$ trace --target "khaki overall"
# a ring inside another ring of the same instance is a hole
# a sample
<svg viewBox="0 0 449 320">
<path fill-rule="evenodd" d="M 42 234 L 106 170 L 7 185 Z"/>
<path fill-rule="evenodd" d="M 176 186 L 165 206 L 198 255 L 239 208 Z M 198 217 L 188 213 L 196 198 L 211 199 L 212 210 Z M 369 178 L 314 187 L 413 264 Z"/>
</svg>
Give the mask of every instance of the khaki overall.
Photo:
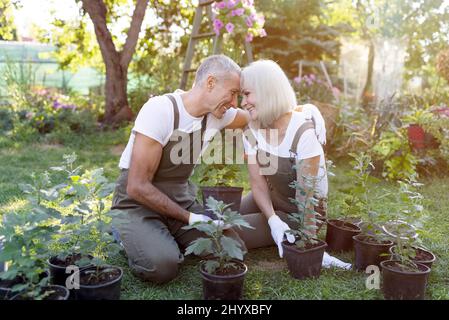
<svg viewBox="0 0 449 320">
<path fill-rule="evenodd" d="M 126 252 L 131 270 L 137 276 L 145 280 L 157 283 L 164 283 L 177 276 L 179 264 L 184 260 L 182 251 L 195 239 L 206 235 L 195 229 L 185 230 L 181 228 L 186 225 L 180 221 L 161 215 L 129 197 L 126 192 L 128 176 L 128 170 L 123 169 L 118 179 L 112 203 L 112 209 L 118 209 L 123 211 L 120 223 L 116 225 Z M 183 208 L 191 212 L 201 213 L 205 210 L 196 199 L 197 188 L 189 180 L 200 152 L 202 148 L 198 148 L 198 154 L 193 154 L 194 136 L 198 136 L 198 131 L 188 134 L 177 131 L 179 124 L 179 112 L 175 97 L 167 95 L 173 104 L 174 117 L 173 132 L 172 137 L 181 135 L 181 141 L 169 141 L 163 150 L 159 166 L 152 182 L 154 186 Z M 190 157 L 189 161 L 173 164 L 170 158 L 170 154 L 174 146 L 179 143 L 191 143 L 185 150 L 191 151 L 181 157 Z M 201 147 L 205 129 L 207 124 L 207 116 L 205 116 L 201 124 Z M 228 235 L 241 242 L 234 230 L 227 230 Z"/>
<path fill-rule="evenodd" d="M 259 152 L 264 152 L 266 157 L 270 159 L 277 158 L 278 169 L 275 175 L 265 175 L 270 191 L 270 197 L 272 201 L 274 210 L 278 216 L 292 228 L 296 227 L 292 221 L 287 216 L 288 213 L 297 212 L 297 206 L 289 200 L 294 199 L 296 195 L 296 190 L 288 186 L 296 179 L 297 175 L 296 169 L 292 166 L 296 165 L 297 145 L 300 138 L 305 131 L 309 129 L 314 129 L 314 125 L 312 121 L 308 121 L 299 127 L 295 134 L 290 150 L 290 157 L 279 157 L 257 148 L 257 141 L 250 130 L 247 130 L 248 134 L 252 135 L 252 139 L 247 139 L 252 142 L 257 151 L 255 159 L 259 159 Z M 248 249 L 261 246 L 261 244 L 268 245 L 271 239 L 266 236 L 271 234 L 271 233 L 265 217 L 261 214 L 258 215 L 264 219 L 253 217 L 248 217 L 252 224 L 257 230 L 257 237 L 255 233 L 249 238 L 246 236 L 250 233 L 240 234 Z M 251 213 L 260 212 L 260 210 L 255 202 L 252 192 L 243 197 L 240 208 L 240 213 L 245 215 L 245 217 L 254 215 L 246 215 Z M 326 214 L 323 208 L 325 204 L 325 199 L 319 199 L 320 205 L 314 209 L 322 215 Z"/>
</svg>

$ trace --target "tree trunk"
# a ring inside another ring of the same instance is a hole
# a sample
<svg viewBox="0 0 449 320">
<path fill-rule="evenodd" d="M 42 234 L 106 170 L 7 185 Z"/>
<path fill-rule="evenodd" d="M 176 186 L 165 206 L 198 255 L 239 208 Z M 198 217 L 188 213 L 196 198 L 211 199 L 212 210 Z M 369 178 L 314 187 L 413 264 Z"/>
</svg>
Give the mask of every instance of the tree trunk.
<svg viewBox="0 0 449 320">
<path fill-rule="evenodd" d="M 127 95 L 127 74 L 128 67 L 136 48 L 139 34 L 149 0 L 137 0 L 136 6 L 133 14 L 130 27 L 127 34 L 127 38 L 122 51 L 117 51 L 106 23 L 107 8 L 103 0 L 82 0 L 83 8 L 89 15 L 93 23 L 97 40 L 99 44 L 102 56 L 106 69 L 106 73 L 105 94 L 106 94 L 104 123 L 114 126 L 125 120 L 132 120 L 133 114 L 128 102 Z"/>
<path fill-rule="evenodd" d="M 362 102 L 364 107 L 366 108 L 368 107 L 370 103 L 374 101 L 374 95 L 372 81 L 374 69 L 375 48 L 374 41 L 373 39 L 370 39 L 369 52 L 368 59 L 368 63 L 367 78 L 365 86 L 362 92 L 363 92 L 363 97 Z"/>
<path fill-rule="evenodd" d="M 106 69 L 106 76 L 105 91 L 106 99 L 104 123 L 114 126 L 124 121 L 131 121 L 133 118 L 133 113 L 128 103 L 127 92 L 127 71 L 122 68 L 120 64 L 107 64 Z"/>
</svg>

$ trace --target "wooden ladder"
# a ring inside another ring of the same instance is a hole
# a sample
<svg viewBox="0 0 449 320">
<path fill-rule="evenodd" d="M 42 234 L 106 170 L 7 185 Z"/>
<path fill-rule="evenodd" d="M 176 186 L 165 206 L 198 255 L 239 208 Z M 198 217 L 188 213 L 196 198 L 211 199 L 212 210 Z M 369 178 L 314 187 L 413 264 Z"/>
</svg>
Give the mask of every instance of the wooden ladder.
<svg viewBox="0 0 449 320">
<path fill-rule="evenodd" d="M 189 74 L 196 71 L 198 69 L 192 67 L 192 63 L 195 51 L 195 47 L 199 40 L 213 37 L 213 54 L 219 54 L 221 51 L 222 36 L 216 34 L 213 30 L 213 24 L 214 14 L 211 5 L 217 0 L 200 0 L 196 10 L 193 23 L 192 33 L 189 41 L 185 58 L 180 86 L 180 89 L 185 90 L 187 83 Z M 208 16 L 209 24 L 208 28 L 210 32 L 200 33 L 201 25 L 204 15 Z M 251 45 L 245 41 L 245 50 L 248 62 L 252 62 L 253 61 Z"/>
</svg>

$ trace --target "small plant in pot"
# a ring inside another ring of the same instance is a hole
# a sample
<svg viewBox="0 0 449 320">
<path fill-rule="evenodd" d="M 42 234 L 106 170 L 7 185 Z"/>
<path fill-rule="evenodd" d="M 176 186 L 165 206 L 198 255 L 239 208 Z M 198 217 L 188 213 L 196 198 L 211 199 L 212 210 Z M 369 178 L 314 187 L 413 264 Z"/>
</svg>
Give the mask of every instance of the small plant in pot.
<svg viewBox="0 0 449 320">
<path fill-rule="evenodd" d="M 364 272 L 368 266 L 373 265 L 379 266 L 381 261 L 388 259 L 388 250 L 394 244 L 381 229 L 381 224 L 387 219 L 387 215 L 381 214 L 372 207 L 374 203 L 382 203 L 382 199 L 388 197 L 390 193 L 386 192 L 376 197 L 373 191 L 369 186 L 378 182 L 376 178 L 371 176 L 371 172 L 374 167 L 371 161 L 371 156 L 364 154 L 360 154 L 356 159 L 357 163 L 356 167 L 358 171 L 356 187 L 358 187 L 356 195 L 359 201 L 361 212 L 365 214 L 367 218 L 364 222 L 360 223 L 361 233 L 357 235 L 353 236 L 355 257 L 355 270 Z"/>
<path fill-rule="evenodd" d="M 372 166 L 369 160 L 369 156 L 364 153 L 358 154 L 349 154 L 354 158 L 351 162 L 353 168 L 348 175 L 353 182 L 351 188 L 336 198 L 336 207 L 342 217 L 337 219 L 327 219 L 326 243 L 328 244 L 328 250 L 335 252 L 345 252 L 353 250 L 354 244 L 353 237 L 361 233 L 361 228 L 357 225 L 361 223 L 360 215 L 367 206 L 366 191 L 366 186 L 369 180 L 374 178 L 368 174 L 367 166 Z"/>
<path fill-rule="evenodd" d="M 382 288 L 385 299 L 392 300 L 424 300 L 428 276 L 431 270 L 427 265 L 415 262 L 412 258 L 415 252 L 415 239 L 407 235 L 402 235 L 400 229 L 408 229 L 403 227 L 397 227 L 400 225 L 411 226 L 404 222 L 398 221 L 403 223 L 398 223 L 393 231 L 384 227 L 387 233 L 394 237 L 397 244 L 392 259 L 381 262 L 382 272 Z"/>
<path fill-rule="evenodd" d="M 60 166 L 49 168 L 55 172 L 58 172 L 64 175 L 64 183 L 57 185 L 58 196 L 53 202 L 60 207 L 68 207 L 71 209 L 70 214 L 65 214 L 61 220 L 63 227 L 61 231 L 53 241 L 53 247 L 55 254 L 50 257 L 48 261 L 50 269 L 51 280 L 53 284 L 65 286 L 70 273 L 69 267 L 81 268 L 91 266 L 90 261 L 93 258 L 89 251 L 91 248 L 84 246 L 79 246 L 86 232 L 86 226 L 85 225 L 88 221 L 88 216 L 92 214 L 91 203 L 94 198 L 100 201 L 110 193 L 108 190 L 103 191 L 107 183 L 101 173 L 88 178 L 84 177 L 81 180 L 81 166 L 73 167 L 77 157 L 75 154 L 63 155 L 64 162 Z M 71 289 L 72 298 L 74 293 Z"/>
<path fill-rule="evenodd" d="M 230 205 L 209 197 L 206 202 L 208 208 L 215 214 L 216 221 L 200 222 L 196 223 L 191 226 L 185 226 L 184 229 L 189 229 L 194 228 L 205 233 L 209 237 L 205 238 L 201 237 L 193 241 L 186 249 L 185 254 L 194 254 L 209 258 L 202 261 L 200 265 L 200 271 L 203 283 L 203 297 L 207 300 L 235 300 L 242 299 L 244 279 L 247 271 L 247 267 L 243 262 L 244 251 L 241 243 L 236 240 L 225 235 L 227 228 L 234 227 L 242 227 L 253 228 L 237 212 L 229 209 Z"/>
<path fill-rule="evenodd" d="M 419 219 L 423 214 L 423 206 L 418 203 L 423 197 L 414 189 L 420 185 L 414 179 L 407 182 L 401 182 L 401 187 L 398 193 L 398 197 L 400 201 L 398 205 L 400 209 L 397 211 L 398 219 L 390 221 L 382 227 L 384 232 L 389 235 L 395 240 L 394 254 L 391 260 L 381 262 L 382 272 L 382 288 L 385 299 L 404 300 L 420 300 L 424 299 L 428 276 L 431 270 L 429 267 L 416 261 L 416 254 L 419 243 L 418 239 L 420 230 L 416 227 L 420 225 Z"/>
<path fill-rule="evenodd" d="M 205 166 L 200 183 L 210 185 L 208 186 L 201 186 L 201 191 L 204 203 L 210 197 L 231 205 L 230 209 L 238 212 L 240 209 L 240 205 L 242 196 L 243 188 L 233 186 L 233 183 L 237 180 L 237 176 L 240 171 L 238 165 L 220 164 L 209 164 Z"/>
<path fill-rule="evenodd" d="M 320 275 L 324 252 L 327 246 L 326 242 L 316 238 L 316 230 L 318 229 L 315 208 L 318 201 L 314 196 L 317 182 L 321 178 L 317 177 L 302 175 L 303 184 L 297 181 L 293 181 L 290 186 L 296 189 L 296 199 L 290 200 L 297 205 L 298 211 L 293 213 L 289 213 L 289 217 L 295 224 L 296 228 L 293 228 L 288 231 L 295 236 L 295 241 L 293 244 L 287 241 L 283 241 L 282 245 L 288 268 L 293 277 L 297 279 L 303 279 L 311 277 L 316 278 Z"/>
<path fill-rule="evenodd" d="M 3 249 L 0 253 L 0 261 L 7 262 L 7 270 L 0 273 L 0 299 L 27 300 L 64 300 L 68 299 L 69 293 L 65 287 L 49 285 L 49 276 L 47 271 L 45 262 L 48 256 L 47 243 L 58 229 L 54 222 L 53 212 L 50 213 L 42 208 L 36 207 L 31 210 L 19 213 L 13 212 L 5 214 L 0 228 L 0 232 L 4 237 Z"/>
<path fill-rule="evenodd" d="M 103 169 L 99 168 L 76 175 L 70 170 L 69 175 L 70 180 L 65 188 L 61 190 L 64 200 L 60 205 L 69 206 L 74 206 L 73 213 L 64 217 L 68 227 L 64 229 L 58 241 L 62 244 L 62 250 L 49 261 L 54 265 L 53 261 L 59 261 L 59 267 L 71 262 L 80 268 L 71 275 L 69 281 L 74 288 L 76 298 L 82 300 L 118 300 L 120 296 L 121 280 L 124 272 L 120 267 L 107 265 L 107 259 L 118 254 L 121 249 L 110 233 L 112 213 L 106 211 L 105 200 L 112 194 L 115 184 L 108 181 L 104 176 Z"/>
<path fill-rule="evenodd" d="M 426 237 L 426 232 L 422 228 L 422 221 L 423 217 L 426 217 L 423 203 L 425 200 L 419 191 L 422 184 L 418 183 L 414 177 L 405 181 L 399 181 L 400 188 L 396 195 L 396 201 L 398 204 L 396 220 L 384 227 L 402 228 L 396 232 L 398 233 L 405 234 L 414 238 L 413 246 L 409 248 L 409 258 L 415 262 L 423 264 L 431 268 L 437 257 L 429 250 L 425 248 L 422 242 L 422 236 Z M 395 254 L 399 245 L 398 243 L 389 249 L 394 260 Z M 407 230 L 407 225 L 411 225 Z"/>
<path fill-rule="evenodd" d="M 381 224 L 378 219 L 379 215 L 376 211 L 369 211 L 368 216 L 368 221 L 361 223 L 361 233 L 353 237 L 354 242 L 355 260 L 354 266 L 357 271 L 365 272 L 366 268 L 371 265 L 380 266 L 381 262 L 388 259 L 389 255 L 389 249 L 393 246 L 393 242 L 381 229 Z"/>
</svg>

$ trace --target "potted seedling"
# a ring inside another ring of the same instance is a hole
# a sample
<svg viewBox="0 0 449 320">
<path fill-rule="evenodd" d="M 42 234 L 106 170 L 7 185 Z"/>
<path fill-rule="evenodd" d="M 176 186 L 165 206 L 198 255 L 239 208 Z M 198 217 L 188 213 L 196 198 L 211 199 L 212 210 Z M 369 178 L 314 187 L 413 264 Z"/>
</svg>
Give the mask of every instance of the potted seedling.
<svg viewBox="0 0 449 320">
<path fill-rule="evenodd" d="M 205 166 L 200 183 L 210 185 L 208 186 L 201 186 L 201 193 L 204 201 L 210 197 L 231 205 L 230 209 L 234 211 L 239 211 L 242 196 L 243 188 L 233 186 L 233 183 L 237 180 L 237 176 L 240 171 L 236 165 L 224 164 L 210 164 Z"/>
<path fill-rule="evenodd" d="M 395 212 L 397 216 L 395 220 L 391 220 L 382 227 L 383 231 L 390 236 L 396 243 L 392 250 L 393 254 L 391 260 L 381 262 L 382 272 L 383 294 L 386 299 L 405 299 L 407 300 L 424 299 L 428 276 L 431 270 L 428 266 L 422 264 L 417 261 L 417 253 L 420 246 L 420 242 L 419 235 L 425 234 L 420 230 L 425 211 L 422 204 L 423 198 L 417 188 L 421 186 L 413 177 L 407 181 L 400 181 L 400 188 L 396 195 L 398 201 Z"/>
<path fill-rule="evenodd" d="M 28 211 L 19 213 L 13 212 L 5 214 L 3 221 L 0 227 L 0 232 L 4 237 L 4 247 L 0 254 L 0 261 L 7 262 L 7 270 L 0 273 L 0 299 L 26 300 L 66 300 L 70 294 L 65 287 L 49 285 L 49 278 L 45 261 L 48 256 L 47 243 L 58 229 L 53 220 L 52 212 L 48 212 L 43 208 L 37 206 Z"/>
<path fill-rule="evenodd" d="M 95 192 L 99 193 L 102 183 L 96 184 L 90 180 L 80 179 L 81 170 L 81 166 L 74 167 L 77 156 L 73 154 L 63 156 L 64 161 L 61 166 L 49 168 L 53 171 L 61 173 L 64 177 L 64 182 L 56 187 L 58 195 L 54 201 L 58 206 L 63 208 L 68 207 L 72 209 L 70 213 L 63 216 L 61 220 L 63 228 L 54 241 L 54 250 L 56 253 L 49 258 L 48 263 L 50 270 L 51 281 L 53 284 L 65 286 L 70 273 L 69 267 L 81 268 L 90 266 L 90 261 L 92 257 L 86 246 L 79 246 L 84 239 L 85 232 L 84 223 L 88 221 L 86 216 L 90 213 L 89 201 L 95 196 Z M 108 195 L 105 192 L 101 197 Z M 71 289 L 71 297 L 74 293 Z"/>
<path fill-rule="evenodd" d="M 383 227 L 385 232 L 395 239 L 396 245 L 392 259 L 381 262 L 382 274 L 382 288 L 385 299 L 392 300 L 423 300 L 425 297 L 425 292 L 427 284 L 428 276 L 431 270 L 428 266 L 417 262 L 413 260 L 416 249 L 415 236 L 412 235 L 416 228 L 404 221 L 399 220 Z"/>
<path fill-rule="evenodd" d="M 4 250 L 0 252 L 0 261 L 5 262 L 9 261 L 7 271 L 3 272 L 1 276 L 2 280 L 0 286 L 0 297 L 11 298 L 11 294 L 17 293 L 16 299 L 65 299 L 66 288 L 48 287 L 48 273 L 45 269 L 45 260 L 49 255 L 47 246 L 55 232 L 59 230 L 60 212 L 43 204 L 55 199 L 57 194 L 56 190 L 51 188 L 52 184 L 48 171 L 42 174 L 31 174 L 31 184 L 18 184 L 28 200 L 26 212 L 5 214 L 3 218 L 2 228 L 0 232 L 4 237 Z"/>
<path fill-rule="evenodd" d="M 355 260 L 354 266 L 357 271 L 365 272 L 366 268 L 371 265 L 379 266 L 381 262 L 389 258 L 389 249 L 393 246 L 393 242 L 381 229 L 380 219 L 379 218 L 380 214 L 375 211 L 368 211 L 368 221 L 361 223 L 361 233 L 353 237 L 354 242 Z"/>
<path fill-rule="evenodd" d="M 316 230 L 318 229 L 315 208 L 318 200 L 314 197 L 317 183 L 321 178 L 304 175 L 302 177 L 303 185 L 297 181 L 293 181 L 290 186 L 296 189 L 296 198 L 291 200 L 298 208 L 297 212 L 289 213 L 289 217 L 294 223 L 296 227 L 288 231 L 295 236 L 295 242 L 291 243 L 285 240 L 282 244 L 283 249 L 288 268 L 293 277 L 297 279 L 303 279 L 311 277 L 315 278 L 319 277 L 324 253 L 327 246 L 326 242 L 316 238 Z"/>
<path fill-rule="evenodd" d="M 351 161 L 353 168 L 348 175 L 353 182 L 351 188 L 345 193 L 343 193 L 336 198 L 336 207 L 342 217 L 337 219 L 327 219 L 326 242 L 328 245 L 328 250 L 336 252 L 344 252 L 353 250 L 354 244 L 353 237 L 361 232 L 361 228 L 357 225 L 361 223 L 360 214 L 366 206 L 365 191 L 364 183 L 366 183 L 367 175 L 369 175 L 366 171 L 366 160 L 368 156 L 363 153 L 357 155 L 349 154 L 355 159 Z"/>
<path fill-rule="evenodd" d="M 423 203 L 424 201 L 423 197 L 419 190 L 422 184 L 418 183 L 414 177 L 413 177 L 406 181 L 399 181 L 399 190 L 396 194 L 397 212 L 398 216 L 396 218 L 397 221 L 405 221 L 414 226 L 418 226 L 418 230 L 413 235 L 414 242 L 412 247 L 409 248 L 409 257 L 412 261 L 423 264 L 431 268 L 433 263 L 436 259 L 435 255 L 429 250 L 424 248 L 421 238 L 417 236 L 418 234 L 425 235 L 425 232 L 419 228 L 423 224 L 419 221 L 423 215 L 424 209 Z M 395 252 L 398 250 L 399 243 L 389 249 L 395 259 Z M 399 230 L 404 234 L 405 230 Z M 404 224 L 400 224 L 401 227 Z"/>
<path fill-rule="evenodd" d="M 64 197 L 63 205 L 74 206 L 73 213 L 65 217 L 69 225 L 60 236 L 59 242 L 66 245 L 62 251 L 53 258 L 61 262 L 76 264 L 80 267 L 78 271 L 71 275 L 69 281 L 75 288 L 75 298 L 82 300 L 116 300 L 120 298 L 120 290 L 123 271 L 120 267 L 107 265 L 107 259 L 117 254 L 121 249 L 109 232 L 111 228 L 111 214 L 108 214 L 105 205 L 105 200 L 112 194 L 115 184 L 108 181 L 104 176 L 103 169 L 99 168 L 79 174 L 68 173 L 70 180 L 66 187 L 60 192 Z"/>
<path fill-rule="evenodd" d="M 232 227 L 242 227 L 253 228 L 237 212 L 229 209 L 230 205 L 209 197 L 206 201 L 207 206 L 214 214 L 217 220 L 205 222 L 198 222 L 190 226 L 182 227 L 185 229 L 195 228 L 205 233 L 207 237 L 202 237 L 195 240 L 186 248 L 185 255 L 192 254 L 210 258 L 200 263 L 200 272 L 202 277 L 203 289 L 203 297 L 207 300 L 233 300 L 242 299 L 243 291 L 244 278 L 247 272 L 247 267 L 243 262 L 243 258 L 244 254 L 242 244 L 236 240 L 227 236 L 225 229 Z"/>
<path fill-rule="evenodd" d="M 380 262 L 389 258 L 388 250 L 394 244 L 381 229 L 382 222 L 387 219 L 387 215 L 381 214 L 372 207 L 375 199 L 377 203 L 381 201 L 391 194 L 386 192 L 378 197 L 375 197 L 373 190 L 370 189 L 370 184 L 375 184 L 378 180 L 370 175 L 373 167 L 370 155 L 362 154 L 356 158 L 358 171 L 356 187 L 360 190 L 357 194 L 359 198 L 362 212 L 367 216 L 366 220 L 358 225 L 362 229 L 360 234 L 353 236 L 355 256 L 355 270 L 364 272 L 368 266 L 373 265 L 379 266 Z M 371 201 L 369 195 L 374 199 Z"/>
</svg>

